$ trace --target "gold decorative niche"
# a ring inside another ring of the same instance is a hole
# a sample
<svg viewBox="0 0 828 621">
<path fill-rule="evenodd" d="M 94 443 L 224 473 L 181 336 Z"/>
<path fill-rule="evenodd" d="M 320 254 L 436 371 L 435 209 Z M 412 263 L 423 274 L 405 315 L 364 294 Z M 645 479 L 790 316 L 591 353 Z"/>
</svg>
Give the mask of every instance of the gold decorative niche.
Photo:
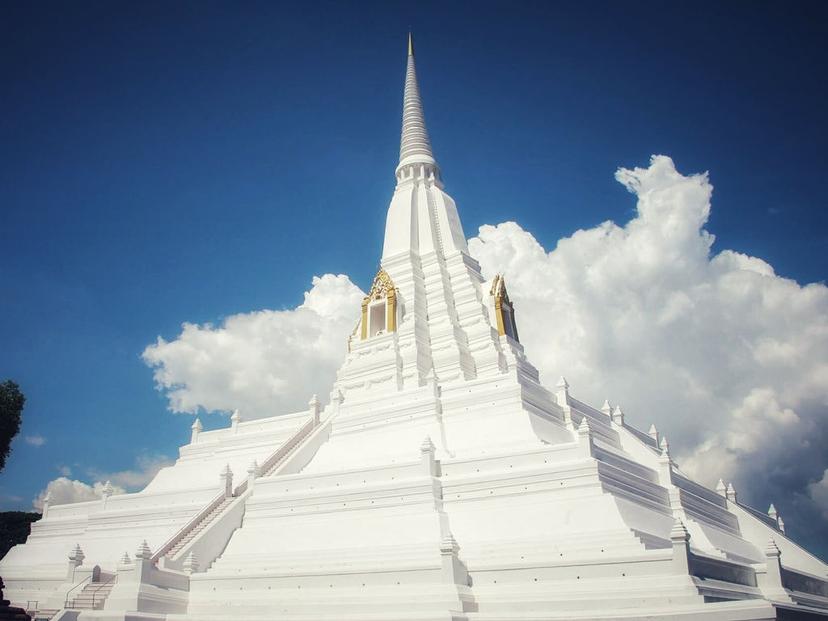
<svg viewBox="0 0 828 621">
<path fill-rule="evenodd" d="M 378 334 L 396 331 L 397 303 L 397 293 L 393 281 L 384 269 L 380 268 L 375 277 L 368 295 L 362 301 L 361 341 Z"/>
<path fill-rule="evenodd" d="M 505 280 L 501 274 L 495 276 L 490 293 L 494 299 L 494 305 L 498 334 L 502 336 L 506 335 L 519 342 L 518 334 L 514 316 L 514 306 L 510 300 L 506 289 Z"/>
</svg>

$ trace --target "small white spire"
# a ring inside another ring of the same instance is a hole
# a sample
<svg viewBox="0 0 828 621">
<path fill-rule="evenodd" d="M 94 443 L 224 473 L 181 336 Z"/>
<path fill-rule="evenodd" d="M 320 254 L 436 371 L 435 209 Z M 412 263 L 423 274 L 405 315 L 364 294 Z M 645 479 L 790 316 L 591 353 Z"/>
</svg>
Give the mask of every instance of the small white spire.
<svg viewBox="0 0 828 621">
<path fill-rule="evenodd" d="M 651 425 L 648 431 L 648 435 L 655 440 L 655 441 L 658 446 L 658 437 L 659 439 L 658 431 L 655 425 L 656 424 L 651 424 Z"/>
<path fill-rule="evenodd" d="M 230 418 L 231 420 L 231 428 L 235 431 L 237 431 L 238 426 L 241 421 L 241 415 L 239 409 L 234 409 L 232 414 Z"/>
<path fill-rule="evenodd" d="M 102 489 L 102 495 L 104 498 L 108 497 L 112 495 L 114 491 L 114 489 L 110 481 L 108 480 L 107 480 Z"/>
<path fill-rule="evenodd" d="M 782 533 L 785 533 L 785 524 L 783 519 L 780 514 L 780 516 L 778 516 L 777 521 L 779 529 Z"/>
<path fill-rule="evenodd" d="M 612 411 L 612 407 L 607 399 L 606 398 L 603 404 L 600 409 L 601 412 L 608 416 L 611 416 Z"/>
<path fill-rule="evenodd" d="M 433 453 L 435 449 L 435 446 L 432 441 L 429 435 L 426 435 L 422 443 L 421 444 L 420 449 L 421 453 Z"/>
<path fill-rule="evenodd" d="M 690 536 L 689 532 L 682 521 L 683 520 L 676 518 L 670 532 L 670 539 L 674 542 L 689 542 Z"/>
<path fill-rule="evenodd" d="M 624 413 L 621 408 L 620 405 L 616 405 L 612 413 L 612 420 L 618 425 L 623 426 L 624 422 Z"/>
<path fill-rule="evenodd" d="M 591 430 L 590 427 L 587 416 L 583 416 L 580 423 L 578 427 L 578 432 L 580 435 L 589 434 Z"/>
<path fill-rule="evenodd" d="M 769 517 L 774 520 L 778 520 L 778 513 L 773 503 L 771 503 L 769 508 L 767 512 Z"/>
<path fill-rule="evenodd" d="M 663 436 L 660 444 L 660 448 L 664 454 L 669 454 L 669 443 L 666 436 Z"/>
<path fill-rule="evenodd" d="M 728 500 L 735 503 L 737 500 L 737 494 L 735 489 L 732 483 L 728 483 L 726 490 L 726 496 Z"/>
<path fill-rule="evenodd" d="M 131 565 L 132 561 L 130 557 L 128 552 L 125 551 L 121 558 L 120 557 L 119 564 L 122 565 Z"/>
<path fill-rule="evenodd" d="M 183 569 L 186 573 L 191 574 L 197 572 L 199 568 L 199 564 L 196 555 L 191 550 L 183 562 Z"/>
<path fill-rule="evenodd" d="M 144 539 L 136 551 L 135 555 L 136 559 L 143 560 L 148 560 L 151 558 L 152 554 L 151 550 L 146 540 Z"/>
<path fill-rule="evenodd" d="M 459 546 L 456 540 L 453 536 L 453 534 L 449 532 L 446 536 L 443 537 L 441 541 L 440 546 L 441 553 L 446 554 L 456 554 L 459 550 Z"/>
<path fill-rule="evenodd" d="M 569 398 L 569 385 L 565 378 L 561 375 L 556 385 L 555 397 L 558 405 L 565 410 L 566 415 L 568 416 Z"/>
<path fill-rule="evenodd" d="M 726 496 L 727 489 L 722 479 L 720 478 L 716 486 L 716 492 L 722 496 Z"/>
</svg>

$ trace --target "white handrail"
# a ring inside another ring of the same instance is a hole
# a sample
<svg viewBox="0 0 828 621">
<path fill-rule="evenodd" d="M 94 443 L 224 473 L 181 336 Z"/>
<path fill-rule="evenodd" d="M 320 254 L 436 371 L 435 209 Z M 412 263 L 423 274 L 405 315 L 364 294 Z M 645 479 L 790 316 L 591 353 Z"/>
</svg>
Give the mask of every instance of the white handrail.
<svg viewBox="0 0 828 621">
<path fill-rule="evenodd" d="M 216 496 L 209 503 L 166 541 L 152 556 L 150 560 L 155 563 L 171 549 L 180 539 L 184 537 L 203 519 L 223 501 L 226 496 L 223 490 Z"/>
<path fill-rule="evenodd" d="M 261 466 L 261 471 L 265 477 L 273 468 L 277 464 L 293 450 L 315 427 L 315 421 L 313 417 L 308 421 L 288 441 L 268 458 Z"/>
</svg>

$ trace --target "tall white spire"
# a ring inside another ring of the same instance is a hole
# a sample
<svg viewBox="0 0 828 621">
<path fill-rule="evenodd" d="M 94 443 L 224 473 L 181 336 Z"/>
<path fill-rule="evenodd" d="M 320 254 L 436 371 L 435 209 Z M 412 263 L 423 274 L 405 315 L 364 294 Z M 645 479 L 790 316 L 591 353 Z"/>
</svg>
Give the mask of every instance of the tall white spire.
<svg viewBox="0 0 828 621">
<path fill-rule="evenodd" d="M 338 373 L 337 388 L 344 395 L 346 404 L 356 394 L 361 400 L 366 392 L 432 390 L 445 383 L 501 376 L 512 366 L 529 383 L 537 383 L 537 373 L 519 349 L 514 329 L 508 335 L 500 331 L 497 313 L 512 309 L 505 291 L 485 282 L 477 262 L 469 255 L 467 243 L 455 202 L 444 190 L 428 137 L 417 80 L 413 48 L 409 34 L 409 39 L 403 107 L 400 158 L 396 173 L 397 183 L 388 208 L 381 265 L 369 295 L 364 299 L 359 330 L 353 333 L 349 342 L 350 354 Z M 561 433 L 569 434 L 568 428 L 561 427 Z"/>
<path fill-rule="evenodd" d="M 409 165 L 424 164 L 436 167 L 436 162 L 434 158 L 425 122 L 422 104 L 417 80 L 412 38 L 409 32 L 407 67 L 404 91 L 403 112 L 399 165 L 397 170 Z"/>
</svg>

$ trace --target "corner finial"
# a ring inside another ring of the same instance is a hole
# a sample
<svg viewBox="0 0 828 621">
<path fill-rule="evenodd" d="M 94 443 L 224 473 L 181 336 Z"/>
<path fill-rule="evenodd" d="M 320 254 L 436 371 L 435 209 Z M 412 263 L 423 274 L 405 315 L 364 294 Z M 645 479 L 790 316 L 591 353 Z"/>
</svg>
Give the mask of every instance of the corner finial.
<svg viewBox="0 0 828 621">
<path fill-rule="evenodd" d="M 412 56 L 414 55 L 413 46 L 413 41 L 412 34 L 409 30 L 408 37 L 408 56 Z"/>
<path fill-rule="evenodd" d="M 613 410 L 611 417 L 614 423 L 620 426 L 624 426 L 624 413 L 620 405 L 616 405 Z"/>
</svg>

